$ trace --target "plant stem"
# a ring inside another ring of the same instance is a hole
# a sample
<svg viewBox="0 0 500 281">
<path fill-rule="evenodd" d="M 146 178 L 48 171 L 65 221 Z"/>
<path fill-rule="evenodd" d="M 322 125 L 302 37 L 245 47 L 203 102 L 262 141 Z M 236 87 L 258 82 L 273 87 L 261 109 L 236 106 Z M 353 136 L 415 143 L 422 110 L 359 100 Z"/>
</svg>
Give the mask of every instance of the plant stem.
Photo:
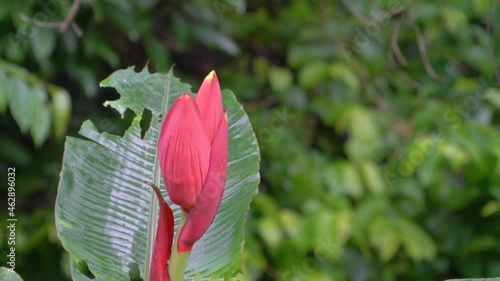
<svg viewBox="0 0 500 281">
<path fill-rule="evenodd" d="M 158 207 L 159 203 L 157 198 L 155 194 L 153 189 L 151 192 L 151 198 L 149 210 L 149 216 L 147 228 L 148 234 L 147 239 L 144 274 L 144 280 L 149 281 L 149 274 L 155 241 L 157 224 L 158 211 Z M 153 184 L 156 186 L 160 186 L 160 176 L 161 174 L 159 170 L 158 156 L 156 156 L 153 177 Z"/>
<path fill-rule="evenodd" d="M 187 218 L 187 214 L 183 211 L 181 211 L 181 218 L 174 243 L 171 257 L 169 267 L 170 276 L 172 281 L 184 281 L 184 276 L 185 270 L 191 251 L 184 253 L 179 253 L 177 248 L 179 233 Z"/>
<path fill-rule="evenodd" d="M 147 281 L 149 280 L 149 274 L 152 257 L 155 241 L 157 224 L 158 208 L 159 203 L 157 198 L 152 189 L 151 194 L 151 198 L 149 210 L 149 216 L 147 228 L 148 233 L 147 238 L 146 253 L 144 273 L 144 280 Z M 168 111 L 168 102 L 170 82 L 172 73 L 172 68 L 167 75 L 167 79 L 165 91 L 163 98 L 162 109 L 162 121 L 160 125 L 160 129 L 161 128 Z M 160 170 L 158 153 L 156 153 L 154 165 L 153 178 L 153 184 L 160 188 L 161 176 L 161 172 Z"/>
</svg>

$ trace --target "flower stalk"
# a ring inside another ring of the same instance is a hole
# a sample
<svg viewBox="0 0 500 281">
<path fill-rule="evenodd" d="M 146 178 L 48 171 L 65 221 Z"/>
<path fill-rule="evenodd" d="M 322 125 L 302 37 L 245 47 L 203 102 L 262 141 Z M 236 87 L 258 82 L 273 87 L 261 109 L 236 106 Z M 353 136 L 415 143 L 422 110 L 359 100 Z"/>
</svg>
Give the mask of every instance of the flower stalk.
<svg viewBox="0 0 500 281">
<path fill-rule="evenodd" d="M 180 253 L 178 252 L 177 247 L 179 234 L 178 232 L 173 246 L 173 250 L 169 266 L 170 275 L 171 281 L 183 281 L 183 278 L 187 264 L 191 251 Z M 179 229 L 181 229 L 185 223 L 187 218 L 187 214 L 181 210 L 181 218 L 179 224 Z"/>
</svg>

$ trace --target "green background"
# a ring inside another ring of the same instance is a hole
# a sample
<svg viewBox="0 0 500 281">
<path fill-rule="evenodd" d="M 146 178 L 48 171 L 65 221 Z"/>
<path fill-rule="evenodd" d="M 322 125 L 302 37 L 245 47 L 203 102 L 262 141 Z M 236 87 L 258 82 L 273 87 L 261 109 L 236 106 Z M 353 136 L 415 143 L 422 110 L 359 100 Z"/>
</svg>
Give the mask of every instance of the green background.
<svg viewBox="0 0 500 281">
<path fill-rule="evenodd" d="M 245 250 L 242 255 L 246 280 L 436 280 L 500 276 L 500 136 L 499 132 L 500 78 L 495 76 L 495 62 L 500 61 L 500 2 L 479 0 L 439 1 L 346 1 L 278 0 L 268 1 L 218 0 L 166 1 L 144 0 L 131 1 L 103 0 L 82 1 L 72 26 L 62 33 L 55 24 L 66 19 L 73 2 L 68 0 L 29 0 L 25 1 L 2 1 L 0 6 L 0 152 L 0 181 L 6 186 L 7 167 L 16 167 L 17 271 L 26 280 L 69 280 L 69 260 L 55 233 L 54 206 L 65 135 L 77 137 L 82 122 L 90 118 L 98 130 L 122 135 L 135 116 L 128 110 L 122 120 L 116 111 L 102 106 L 103 101 L 118 99 L 118 94 L 112 89 L 99 87 L 99 82 L 116 70 L 132 66 L 139 70 L 147 64 L 151 71 L 166 72 L 173 63 L 176 76 L 196 89 L 209 70 L 216 69 L 222 88 L 231 89 L 248 112 L 261 148 L 261 183 L 247 218 Z M 2 229 L 0 265 L 5 265 L 6 232 Z M 0 214 L 3 226 L 7 214 L 6 205 Z M 1 187 L 2 198 L 6 198 L 6 188 Z M 70 97 L 71 109 L 63 100 Z M 65 115 L 70 117 L 66 131 Z"/>
</svg>

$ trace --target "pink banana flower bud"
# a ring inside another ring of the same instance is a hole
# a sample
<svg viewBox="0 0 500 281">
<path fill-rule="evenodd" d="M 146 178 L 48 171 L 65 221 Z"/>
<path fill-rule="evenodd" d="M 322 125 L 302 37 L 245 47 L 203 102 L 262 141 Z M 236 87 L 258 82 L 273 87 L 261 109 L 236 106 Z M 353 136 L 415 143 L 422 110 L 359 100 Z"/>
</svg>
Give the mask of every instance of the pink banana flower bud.
<svg viewBox="0 0 500 281">
<path fill-rule="evenodd" d="M 179 205 L 187 214 L 194 203 L 200 192 L 206 177 L 208 170 L 211 143 L 206 132 L 201 119 L 198 108 L 194 100 L 189 93 L 184 93 L 175 102 L 167 114 L 160 135 L 158 146 L 159 162 L 163 178 L 167 191 L 172 202 Z"/>
<path fill-rule="evenodd" d="M 171 201 L 181 207 L 184 212 L 188 214 L 187 220 L 179 235 L 178 248 L 179 253 L 190 251 L 193 245 L 207 230 L 214 219 L 221 201 L 225 186 L 226 180 L 228 156 L 228 127 L 227 116 L 222 109 L 222 95 L 216 74 L 213 70 L 205 78 L 195 99 L 191 97 L 189 93 L 185 93 L 176 100 L 167 114 L 159 136 L 158 147 L 159 162 L 164 182 Z"/>
</svg>

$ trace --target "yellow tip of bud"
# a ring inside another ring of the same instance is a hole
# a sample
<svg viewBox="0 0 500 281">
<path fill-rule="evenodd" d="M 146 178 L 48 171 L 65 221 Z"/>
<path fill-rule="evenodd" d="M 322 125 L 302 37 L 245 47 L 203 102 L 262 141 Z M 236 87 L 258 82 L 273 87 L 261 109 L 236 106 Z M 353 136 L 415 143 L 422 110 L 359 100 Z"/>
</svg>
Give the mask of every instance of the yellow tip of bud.
<svg viewBox="0 0 500 281">
<path fill-rule="evenodd" d="M 214 75 L 216 75 L 215 70 L 212 70 L 205 78 L 205 80 L 209 81 L 213 80 Z"/>
</svg>

